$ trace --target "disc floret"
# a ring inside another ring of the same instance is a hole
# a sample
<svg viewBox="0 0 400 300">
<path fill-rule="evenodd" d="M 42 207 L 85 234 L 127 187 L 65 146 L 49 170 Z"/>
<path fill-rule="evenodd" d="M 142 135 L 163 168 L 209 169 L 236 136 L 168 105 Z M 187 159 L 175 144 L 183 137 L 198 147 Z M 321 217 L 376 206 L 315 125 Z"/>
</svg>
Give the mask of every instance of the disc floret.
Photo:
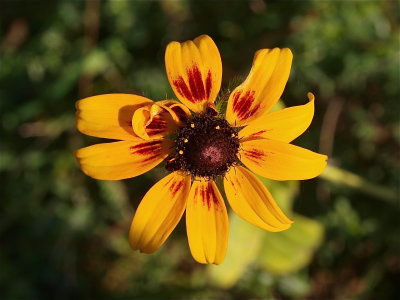
<svg viewBox="0 0 400 300">
<path fill-rule="evenodd" d="M 179 170 L 190 174 L 194 177 L 200 177 L 208 179 L 212 179 L 218 176 L 223 176 L 229 169 L 233 165 L 239 162 L 237 155 L 239 147 L 239 141 L 237 131 L 229 125 L 227 121 L 211 108 L 208 108 L 205 113 L 193 116 L 177 131 L 177 136 L 175 140 L 175 151 L 167 160 L 166 168 L 171 171 Z"/>
</svg>

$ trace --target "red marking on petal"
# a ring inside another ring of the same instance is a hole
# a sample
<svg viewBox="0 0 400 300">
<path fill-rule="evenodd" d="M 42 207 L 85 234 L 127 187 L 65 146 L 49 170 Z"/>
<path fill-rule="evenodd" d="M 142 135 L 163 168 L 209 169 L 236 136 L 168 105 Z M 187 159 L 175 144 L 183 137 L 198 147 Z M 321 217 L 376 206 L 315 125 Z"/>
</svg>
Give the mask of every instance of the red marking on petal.
<svg viewBox="0 0 400 300">
<path fill-rule="evenodd" d="M 186 84 L 184 80 L 180 75 L 178 78 L 178 79 L 173 81 L 173 84 L 177 90 L 178 93 L 187 100 L 193 103 L 197 101 L 193 100 L 191 92 Z"/>
<path fill-rule="evenodd" d="M 193 200 L 195 205 L 197 201 L 197 200 L 200 195 L 200 192 L 201 186 L 197 186 L 194 191 L 194 195 Z"/>
<path fill-rule="evenodd" d="M 147 126 L 146 131 L 148 133 L 161 132 L 165 131 L 165 127 L 155 128 L 148 128 Z"/>
<path fill-rule="evenodd" d="M 179 94 L 187 100 L 193 103 L 200 102 L 209 98 L 211 92 L 212 84 L 212 74 L 210 70 L 208 71 L 206 79 L 204 83 L 202 74 L 197 65 L 194 65 L 186 70 L 186 74 L 188 78 L 188 85 L 180 75 L 176 80 L 173 80 L 173 84 Z"/>
<path fill-rule="evenodd" d="M 174 106 L 176 107 L 172 107 L 171 110 L 174 111 L 177 116 L 182 123 L 183 121 L 183 123 L 187 121 L 187 116 L 184 110 L 178 106 Z"/>
<path fill-rule="evenodd" d="M 206 187 L 204 186 L 202 186 L 201 191 L 201 197 L 203 204 L 204 205 L 209 204 L 206 197 Z"/>
<path fill-rule="evenodd" d="M 159 155 L 161 150 L 161 141 L 149 141 L 151 142 L 146 142 L 138 144 L 129 148 L 132 151 L 131 154 L 150 155 L 151 154 L 155 155 Z"/>
<path fill-rule="evenodd" d="M 261 163 L 264 159 L 267 153 L 257 149 L 254 149 L 250 150 L 246 150 L 244 153 L 248 159 L 259 165 L 261 165 Z"/>
<path fill-rule="evenodd" d="M 165 130 L 161 129 L 157 129 L 155 130 L 151 130 L 147 131 L 148 136 L 153 136 L 159 134 L 161 134 L 165 132 Z"/>
<path fill-rule="evenodd" d="M 209 70 L 207 74 L 206 83 L 206 95 L 207 99 L 209 99 L 211 91 L 212 85 L 212 74 L 210 70 Z"/>
<path fill-rule="evenodd" d="M 208 205 L 207 206 L 210 211 L 211 207 L 211 202 L 213 202 L 215 207 L 219 205 L 217 196 L 210 182 L 209 182 L 207 186 L 204 186 L 203 190 L 202 188 L 202 200 L 204 205 Z"/>
<path fill-rule="evenodd" d="M 253 149 L 251 150 L 247 150 L 245 151 L 245 155 L 250 158 L 250 157 L 252 158 L 261 159 L 265 155 L 263 151 L 257 149 Z"/>
<path fill-rule="evenodd" d="M 240 187 L 241 185 L 241 184 L 238 178 L 237 177 L 235 181 L 237 182 L 231 181 L 231 182 L 235 189 L 236 191 L 236 185 Z"/>
<path fill-rule="evenodd" d="M 255 99 L 255 91 L 251 90 L 247 90 L 242 96 L 242 91 L 237 91 L 233 96 L 233 110 L 236 114 L 239 119 L 243 120 L 248 118 L 256 113 L 260 106 L 260 104 L 257 104 L 253 106 L 253 103 Z"/>
<path fill-rule="evenodd" d="M 260 104 L 258 104 L 255 106 L 249 111 L 248 112 L 244 117 L 244 119 L 246 119 L 250 117 L 256 113 L 259 109 L 260 108 Z"/>
<path fill-rule="evenodd" d="M 178 181 L 176 181 L 171 185 L 169 189 L 173 196 L 175 196 L 178 191 L 183 187 L 184 183 L 184 181 L 182 180 Z"/>
<path fill-rule="evenodd" d="M 250 135 L 253 136 L 257 136 L 262 134 L 268 131 L 266 130 L 263 130 L 256 132 Z"/>
<path fill-rule="evenodd" d="M 238 179 L 236 183 L 239 188 L 241 185 L 241 183 Z"/>
<path fill-rule="evenodd" d="M 174 178 L 172 177 L 170 177 L 168 181 L 163 185 L 168 186 L 170 183 Z"/>
<path fill-rule="evenodd" d="M 256 149 L 251 149 L 253 150 L 246 150 L 245 152 L 247 156 L 249 156 L 259 158 L 263 156 L 264 156 L 264 152 L 260 150 Z"/>
<path fill-rule="evenodd" d="M 159 158 L 161 153 L 159 152 L 158 152 L 154 154 L 153 155 L 146 158 L 141 161 L 141 163 L 152 161 Z"/>
<path fill-rule="evenodd" d="M 192 95 L 195 101 L 197 102 L 201 100 L 205 99 L 205 90 L 201 72 L 200 71 L 196 65 L 195 64 L 192 68 L 187 70 L 187 74 Z"/>
<path fill-rule="evenodd" d="M 165 128 L 167 124 L 168 123 L 164 120 L 160 118 L 153 118 L 152 122 L 148 125 L 147 124 L 146 129 L 158 129 Z"/>
<path fill-rule="evenodd" d="M 271 129 L 267 129 L 269 130 L 261 130 L 257 132 L 253 133 L 247 137 L 257 137 L 261 135 L 266 132 L 271 131 Z"/>
</svg>

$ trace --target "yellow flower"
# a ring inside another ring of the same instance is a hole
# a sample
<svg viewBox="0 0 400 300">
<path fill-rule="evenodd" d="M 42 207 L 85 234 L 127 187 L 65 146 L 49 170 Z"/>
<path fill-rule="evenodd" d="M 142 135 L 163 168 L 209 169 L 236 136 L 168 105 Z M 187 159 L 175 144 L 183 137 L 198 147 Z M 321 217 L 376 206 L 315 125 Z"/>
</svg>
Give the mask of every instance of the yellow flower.
<svg viewBox="0 0 400 300">
<path fill-rule="evenodd" d="M 229 228 L 227 211 L 221 194 L 215 182 L 216 178 L 222 178 L 226 196 L 231 207 L 240 217 L 263 229 L 276 232 L 288 229 L 293 221 L 284 215 L 267 189 L 253 173 L 275 180 L 302 180 L 318 176 L 326 166 L 326 156 L 289 144 L 293 140 L 305 131 L 310 124 L 314 113 L 314 96 L 309 92 L 307 104 L 268 113 L 280 98 L 290 73 L 292 54 L 289 49 L 260 49 L 255 55 L 252 67 L 246 80 L 233 91 L 228 100 L 225 118 L 216 111 L 214 103 L 220 89 L 222 74 L 222 65 L 219 52 L 213 40 L 207 35 L 202 35 L 193 40 L 181 43 L 171 42 L 166 49 L 165 60 L 168 79 L 180 103 L 173 100 L 153 101 L 141 96 L 125 94 L 110 94 L 90 97 L 77 102 L 77 129 L 84 134 L 120 141 L 94 145 L 77 150 L 76 156 L 84 173 L 96 179 L 117 180 L 138 176 L 150 170 L 165 160 L 165 167 L 171 173 L 155 184 L 143 198 L 132 221 L 129 237 L 131 247 L 146 253 L 152 253 L 162 245 L 178 223 L 185 210 L 188 241 L 193 258 L 200 263 L 222 263 L 226 252 Z"/>
</svg>

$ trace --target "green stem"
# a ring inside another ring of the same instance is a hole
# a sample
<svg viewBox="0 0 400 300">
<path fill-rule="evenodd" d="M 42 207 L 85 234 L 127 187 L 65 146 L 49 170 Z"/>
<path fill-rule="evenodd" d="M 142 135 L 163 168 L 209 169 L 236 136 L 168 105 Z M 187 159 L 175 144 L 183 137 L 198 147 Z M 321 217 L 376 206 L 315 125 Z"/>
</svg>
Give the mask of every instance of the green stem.
<svg viewBox="0 0 400 300">
<path fill-rule="evenodd" d="M 320 176 L 326 180 L 338 184 L 354 188 L 359 190 L 369 195 L 371 195 L 381 199 L 392 204 L 396 204 L 400 209 L 400 201 L 399 197 L 396 192 L 386 187 L 381 186 L 364 179 L 360 176 L 345 170 L 329 165 L 328 165 L 325 170 Z"/>
</svg>

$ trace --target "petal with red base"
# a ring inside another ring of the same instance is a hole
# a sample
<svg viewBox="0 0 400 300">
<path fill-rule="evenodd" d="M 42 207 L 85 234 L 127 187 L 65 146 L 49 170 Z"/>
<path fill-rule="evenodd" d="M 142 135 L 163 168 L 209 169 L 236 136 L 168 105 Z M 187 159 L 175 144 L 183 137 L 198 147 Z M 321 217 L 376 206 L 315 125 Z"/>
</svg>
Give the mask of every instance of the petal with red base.
<svg viewBox="0 0 400 300">
<path fill-rule="evenodd" d="M 131 247 L 135 250 L 139 250 L 145 253 L 151 253 L 157 250 L 166 240 L 178 223 L 182 216 L 186 206 L 186 202 L 190 191 L 190 176 L 184 176 L 178 172 L 174 172 L 157 182 L 146 194 L 139 205 L 132 222 L 129 235 L 129 240 Z"/>
<path fill-rule="evenodd" d="M 178 127 L 178 125 L 184 123 L 190 114 L 189 110 L 184 105 L 172 100 L 165 100 L 163 101 L 155 102 L 146 106 L 137 109 L 134 114 L 132 120 L 132 126 L 135 134 L 145 140 L 152 139 L 159 139 L 174 132 Z"/>
<path fill-rule="evenodd" d="M 293 145 L 278 141 L 266 139 L 256 139 L 242 142 L 239 154 L 240 159 L 250 170 L 259 175 L 274 180 L 300 180 L 313 178 L 322 173 L 326 166 L 327 156 L 313 152 L 309 150 Z"/>
<path fill-rule="evenodd" d="M 244 126 L 259 118 L 264 114 L 268 112 L 279 99 L 282 94 L 289 76 L 293 56 L 291 51 L 287 48 L 281 49 L 276 48 L 272 49 L 262 49 L 256 52 L 253 62 L 252 68 L 246 80 L 232 92 L 228 100 L 226 117 L 229 123 L 233 126 Z"/>
<path fill-rule="evenodd" d="M 171 142 L 166 139 L 145 141 L 137 137 L 135 140 L 98 144 L 79 149 L 75 153 L 81 168 L 85 174 L 96 179 L 107 180 L 119 180 L 134 177 L 143 174 L 158 165 L 161 161 L 167 157 L 171 150 Z"/>
<path fill-rule="evenodd" d="M 190 40 L 182 43 L 176 42 L 172 42 L 168 44 L 165 55 L 166 70 L 169 81 L 173 90 L 180 101 L 193 111 L 199 113 L 205 110 L 207 106 L 212 106 L 219 91 L 221 85 L 222 75 L 222 64 L 219 52 L 213 40 L 208 35 L 202 35 L 192 41 Z"/>
<path fill-rule="evenodd" d="M 191 115 L 190 110 L 184 105 L 176 101 L 172 100 L 161 100 L 163 101 L 158 101 L 157 104 L 167 110 L 171 115 L 175 123 L 180 125 L 184 124 Z"/>
<path fill-rule="evenodd" d="M 258 178 L 245 168 L 239 166 L 230 169 L 224 179 L 225 192 L 230 205 L 236 214 L 252 224 L 257 226 L 265 230 L 275 232 L 288 229 L 293 221 L 287 218 L 278 206 L 270 193 L 264 185 Z"/>
<path fill-rule="evenodd" d="M 220 264 L 223 260 L 226 254 L 229 228 L 227 211 L 222 197 L 216 185 L 213 181 L 204 182 L 198 181 L 194 181 L 188 198 L 186 214 L 186 223 L 188 239 L 191 252 L 195 260 L 201 263 L 216 264 Z"/>
<path fill-rule="evenodd" d="M 303 105 L 286 108 L 268 114 L 258 119 L 242 129 L 239 133 L 239 137 L 242 142 L 253 139 L 266 138 L 286 142 L 290 142 L 302 134 L 310 125 L 314 114 L 314 96 L 312 93 L 308 93 L 309 102 Z"/>
<path fill-rule="evenodd" d="M 106 94 L 89 97 L 76 102 L 76 127 L 81 133 L 92 136 L 111 139 L 124 140 L 128 140 L 137 138 L 133 131 L 131 122 L 134 112 L 139 108 L 152 103 L 152 100 L 140 96 L 128 94 Z"/>
</svg>

